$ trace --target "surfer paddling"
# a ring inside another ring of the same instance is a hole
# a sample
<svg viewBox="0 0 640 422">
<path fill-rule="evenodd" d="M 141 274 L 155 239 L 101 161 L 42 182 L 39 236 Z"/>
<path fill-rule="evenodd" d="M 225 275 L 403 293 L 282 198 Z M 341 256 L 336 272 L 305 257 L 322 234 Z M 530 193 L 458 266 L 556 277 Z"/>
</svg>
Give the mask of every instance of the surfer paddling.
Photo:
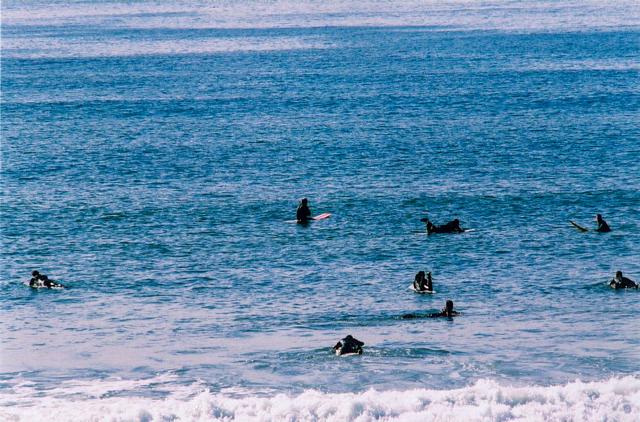
<svg viewBox="0 0 640 422">
<path fill-rule="evenodd" d="M 638 289 L 639 287 L 637 283 L 630 279 L 626 277 L 624 277 L 621 271 L 617 271 L 615 277 L 610 281 L 609 286 L 615 289 L 624 289 L 633 288 Z"/>
<path fill-rule="evenodd" d="M 456 316 L 460 315 L 460 313 L 454 310 L 454 306 L 453 301 L 447 299 L 445 306 L 441 312 L 428 314 L 405 314 L 400 317 L 403 319 L 407 319 L 428 318 L 452 318 Z"/>
<path fill-rule="evenodd" d="M 312 220 L 311 213 L 310 209 L 308 205 L 308 198 L 302 198 L 297 209 L 296 216 L 297 223 L 302 224 L 307 223 L 308 221 Z"/>
</svg>

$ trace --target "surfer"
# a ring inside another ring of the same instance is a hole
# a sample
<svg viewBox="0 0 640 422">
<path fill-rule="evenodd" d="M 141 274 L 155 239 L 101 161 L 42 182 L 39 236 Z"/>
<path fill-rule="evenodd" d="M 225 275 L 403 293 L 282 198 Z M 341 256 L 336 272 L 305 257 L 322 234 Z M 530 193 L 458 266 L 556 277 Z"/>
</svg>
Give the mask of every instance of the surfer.
<svg viewBox="0 0 640 422">
<path fill-rule="evenodd" d="M 459 315 L 459 313 L 453 309 L 454 305 L 452 300 L 447 300 L 445 306 L 441 312 L 436 314 L 432 314 L 429 316 L 433 318 L 440 317 L 446 317 L 450 318 Z"/>
<path fill-rule="evenodd" d="M 432 281 L 432 277 L 431 272 L 426 273 L 426 277 L 424 271 L 419 271 L 415 276 L 413 284 L 414 290 L 419 291 L 433 291 Z"/>
<path fill-rule="evenodd" d="M 296 216 L 297 223 L 305 223 L 312 219 L 311 216 L 311 212 L 308 206 L 308 202 L 307 198 L 302 198 L 299 205 L 297 209 Z"/>
<path fill-rule="evenodd" d="M 32 273 L 32 278 L 30 279 L 29 286 L 33 288 L 39 288 L 43 287 L 48 288 L 64 288 L 65 286 L 54 281 L 49 279 L 47 275 L 41 274 L 35 269 Z"/>
<path fill-rule="evenodd" d="M 610 232 L 611 230 L 609 226 L 604 219 L 603 219 L 601 214 L 597 214 L 596 216 L 596 220 L 598 224 L 596 231 L 601 233 Z"/>
<path fill-rule="evenodd" d="M 639 287 L 637 283 L 630 279 L 626 277 L 624 277 L 621 271 L 617 271 L 615 277 L 610 281 L 609 286 L 615 289 L 624 288 L 633 288 L 638 289 Z"/>
<path fill-rule="evenodd" d="M 420 220 L 426 224 L 427 232 L 429 235 L 435 233 L 461 233 L 465 231 L 460 226 L 460 222 L 457 218 L 441 226 L 437 226 L 431 222 L 428 218 L 424 218 Z"/>
<path fill-rule="evenodd" d="M 362 354 L 363 352 L 362 346 L 364 346 L 364 342 L 359 341 L 350 335 L 348 335 L 339 341 L 332 349 L 338 356 L 346 354 Z"/>
<path fill-rule="evenodd" d="M 447 300 L 446 303 L 445 308 L 443 308 L 441 312 L 428 314 L 406 314 L 402 315 L 401 319 L 431 318 L 439 318 L 443 317 L 450 318 L 461 314 L 453 309 L 454 305 L 452 300 Z"/>
</svg>

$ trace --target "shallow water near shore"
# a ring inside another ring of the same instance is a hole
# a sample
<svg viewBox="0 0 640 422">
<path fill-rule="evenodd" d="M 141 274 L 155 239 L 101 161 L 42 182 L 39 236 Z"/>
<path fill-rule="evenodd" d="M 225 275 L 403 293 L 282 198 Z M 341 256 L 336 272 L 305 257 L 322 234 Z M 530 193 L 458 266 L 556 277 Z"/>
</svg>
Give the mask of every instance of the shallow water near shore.
<svg viewBox="0 0 640 422">
<path fill-rule="evenodd" d="M 0 417 L 11 420 L 112 418 L 116 420 L 395 420 L 559 420 L 634 420 L 640 413 L 640 290 L 613 291 L 606 285 L 617 270 L 640 282 L 640 11 L 623 1 L 605 6 L 514 2 L 509 10 L 499 3 L 366 3 L 354 8 L 337 1 L 322 4 L 276 2 L 271 14 L 258 3 L 158 3 L 15 3 L 2 6 L 2 211 L 0 271 Z M 428 216 L 438 224 L 457 217 L 471 233 L 427 236 L 420 218 Z M 364 355 L 338 359 L 329 348 L 348 333 L 365 342 Z M 291 223 L 299 198 L 308 196 L 313 214 L 332 212 L 331 218 L 304 226 Z M 34 268 L 69 287 L 64 290 L 33 290 L 24 285 Z M 462 315 L 453 319 L 400 319 L 401 314 L 437 312 L 450 298 Z M 435 295 L 418 295 L 408 288 L 417 270 L 432 271 Z M 592 229 L 595 213 L 602 213 L 614 231 L 578 233 L 569 220 Z"/>
</svg>

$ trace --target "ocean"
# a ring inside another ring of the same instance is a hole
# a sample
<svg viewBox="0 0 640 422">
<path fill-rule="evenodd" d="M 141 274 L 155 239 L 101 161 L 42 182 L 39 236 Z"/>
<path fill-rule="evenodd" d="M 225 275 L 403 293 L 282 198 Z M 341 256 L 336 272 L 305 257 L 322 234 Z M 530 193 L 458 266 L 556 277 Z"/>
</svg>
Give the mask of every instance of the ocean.
<svg viewBox="0 0 640 422">
<path fill-rule="evenodd" d="M 293 1 L 2 1 L 1 55 L 0 372 L 0 420 L 17 421 L 640 421 L 640 290 L 613 290 L 607 284 L 618 270 L 640 283 L 640 5 L 634 1 Z M 337 357 L 330 348 L 349 333 L 366 344 L 362 356 Z M 307 197 L 314 216 L 329 211 L 332 217 L 306 225 L 291 223 L 300 198 Z M 440 225 L 457 217 L 470 232 L 426 235 L 424 216 Z M 451 319 L 401 319 L 403 314 L 437 312 L 451 299 L 461 315 Z M 435 295 L 419 295 L 408 289 L 419 270 L 432 271 Z M 66 285 L 66 289 L 31 289 L 27 283 L 34 269 Z M 597 212 L 613 227 L 611 233 L 578 232 L 568 220 L 594 230 Z"/>
</svg>

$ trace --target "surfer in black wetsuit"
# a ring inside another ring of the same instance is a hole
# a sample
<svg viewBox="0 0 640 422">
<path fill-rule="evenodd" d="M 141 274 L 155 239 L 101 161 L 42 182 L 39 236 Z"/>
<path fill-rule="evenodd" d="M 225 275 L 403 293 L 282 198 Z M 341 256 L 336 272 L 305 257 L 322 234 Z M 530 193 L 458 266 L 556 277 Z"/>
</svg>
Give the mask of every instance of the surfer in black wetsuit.
<svg viewBox="0 0 640 422">
<path fill-rule="evenodd" d="M 437 313 L 425 314 L 406 314 L 402 315 L 401 319 L 431 318 L 439 318 L 443 317 L 450 318 L 461 314 L 453 309 L 453 302 L 447 299 L 445 308 L 443 308 L 441 312 Z"/>
<path fill-rule="evenodd" d="M 38 286 L 40 277 L 39 271 L 35 270 L 32 273 L 32 278 L 30 279 L 29 286 L 34 288 Z"/>
<path fill-rule="evenodd" d="M 454 305 L 452 300 L 447 300 L 446 303 L 445 307 L 440 313 L 434 314 L 429 315 L 433 318 L 438 317 L 446 317 L 450 318 L 459 315 L 459 313 L 458 312 L 453 310 Z"/>
<path fill-rule="evenodd" d="M 461 233 L 465 231 L 460 226 L 460 222 L 457 218 L 441 226 L 437 226 L 431 222 L 428 218 L 424 218 L 420 220 L 426 224 L 427 232 L 429 235 L 435 233 Z"/>
<path fill-rule="evenodd" d="M 596 220 L 598 224 L 596 231 L 601 233 L 610 232 L 611 230 L 609 226 L 604 219 L 603 219 L 601 214 L 597 214 L 596 216 Z"/>
<path fill-rule="evenodd" d="M 299 205 L 297 209 L 296 216 L 297 223 L 307 223 L 310 219 L 311 221 L 311 212 L 308 206 L 308 202 L 307 198 L 302 198 Z"/>
<path fill-rule="evenodd" d="M 346 354 L 362 354 L 363 352 L 362 346 L 364 346 L 364 342 L 359 341 L 350 335 L 348 335 L 338 342 L 332 349 L 338 356 Z"/>
<path fill-rule="evenodd" d="M 617 271 L 615 277 L 610 281 L 609 286 L 615 289 L 626 288 L 633 288 L 638 289 L 639 287 L 637 283 L 630 279 L 626 277 L 624 277 L 621 271 Z"/>
<path fill-rule="evenodd" d="M 431 272 L 428 272 L 425 277 L 425 271 L 419 271 L 415 276 L 413 284 L 414 290 L 419 291 L 433 291 Z"/>
<path fill-rule="evenodd" d="M 47 275 L 40 274 L 38 271 L 34 270 L 32 273 L 32 278 L 30 279 L 29 286 L 33 288 L 38 288 L 43 287 L 51 289 L 52 288 L 64 288 L 65 286 L 54 281 L 49 279 Z"/>
</svg>

